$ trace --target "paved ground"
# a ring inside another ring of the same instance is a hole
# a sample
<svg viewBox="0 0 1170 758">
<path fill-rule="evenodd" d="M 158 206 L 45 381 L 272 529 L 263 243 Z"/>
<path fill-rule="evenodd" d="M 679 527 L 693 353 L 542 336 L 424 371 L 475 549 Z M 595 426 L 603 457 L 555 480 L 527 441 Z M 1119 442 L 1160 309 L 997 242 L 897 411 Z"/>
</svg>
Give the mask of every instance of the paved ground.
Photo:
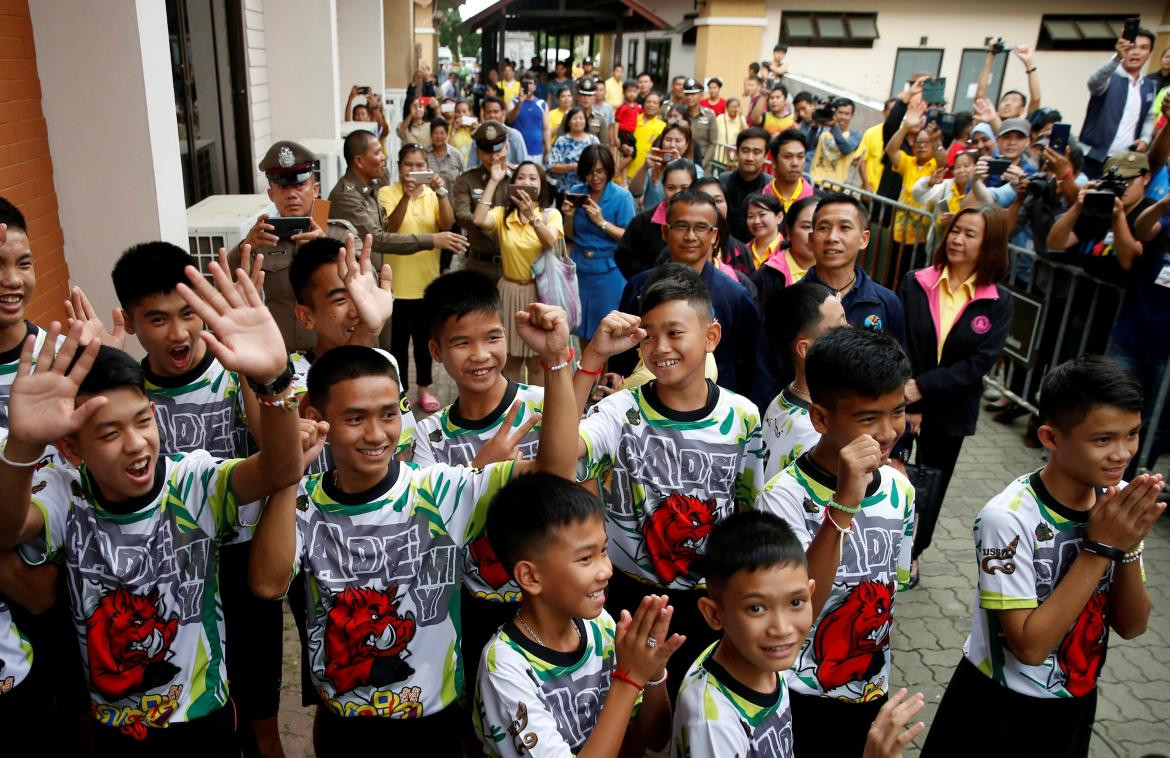
<svg viewBox="0 0 1170 758">
<path fill-rule="evenodd" d="M 895 629 L 894 683 L 925 693 L 928 705 L 922 717 L 928 724 L 959 657 L 968 630 L 975 577 L 970 527 L 978 510 L 1016 475 L 1043 465 L 1039 451 L 1027 449 L 1021 442 L 1022 420 L 1008 428 L 983 419 L 976 434 L 964 447 L 932 545 L 921 566 L 921 586 L 898 597 Z M 1161 519 L 1147 545 L 1145 564 L 1154 608 L 1146 635 L 1127 642 L 1113 635 L 1102 679 L 1092 755 L 1137 757 L 1152 753 L 1170 753 L 1170 624 L 1170 517 Z M 292 758 L 311 756 L 311 709 L 301 708 L 299 696 L 300 666 L 297 636 L 291 617 L 286 613 L 285 660 L 281 726 L 286 754 Z M 453 396 L 451 380 L 437 367 L 435 393 L 445 403 Z"/>
</svg>

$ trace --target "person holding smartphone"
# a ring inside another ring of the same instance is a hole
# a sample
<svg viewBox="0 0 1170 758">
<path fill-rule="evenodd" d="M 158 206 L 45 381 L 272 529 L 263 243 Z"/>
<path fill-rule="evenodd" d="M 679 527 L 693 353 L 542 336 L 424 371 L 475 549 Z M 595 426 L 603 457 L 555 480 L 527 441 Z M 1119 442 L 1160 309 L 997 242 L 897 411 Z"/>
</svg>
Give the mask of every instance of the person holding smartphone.
<svg viewBox="0 0 1170 758">
<path fill-rule="evenodd" d="M 430 122 L 436 117 L 432 108 L 425 104 L 422 97 L 417 96 L 409 100 L 407 107 L 407 115 L 399 125 L 397 131 L 398 135 L 404 144 L 413 143 L 421 145 L 426 148 L 431 146 Z"/>
<path fill-rule="evenodd" d="M 525 74 L 520 83 L 519 94 L 511 103 L 505 122 L 517 129 L 523 137 L 527 153 L 528 160 L 543 162 L 549 154 L 549 134 L 547 126 L 547 103 L 535 97 L 535 81 L 530 74 Z"/>
<path fill-rule="evenodd" d="M 1133 39 L 1119 38 L 1116 43 L 1114 55 L 1088 78 L 1090 98 L 1079 139 L 1087 150 L 1084 171 L 1091 180 L 1100 177 L 1107 156 L 1128 150 L 1135 144 L 1138 151 L 1144 151 L 1152 139 L 1152 122 L 1147 117 L 1156 94 L 1156 80 L 1142 77 L 1142 72 L 1150 55 L 1155 38 L 1153 32 L 1139 28 L 1133 31 Z"/>
</svg>

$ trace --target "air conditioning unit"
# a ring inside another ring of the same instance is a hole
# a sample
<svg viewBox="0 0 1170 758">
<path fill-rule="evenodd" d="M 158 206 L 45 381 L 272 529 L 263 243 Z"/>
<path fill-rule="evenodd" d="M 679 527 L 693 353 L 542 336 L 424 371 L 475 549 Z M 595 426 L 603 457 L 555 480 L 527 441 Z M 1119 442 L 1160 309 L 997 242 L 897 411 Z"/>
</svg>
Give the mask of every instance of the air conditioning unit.
<svg viewBox="0 0 1170 758">
<path fill-rule="evenodd" d="M 267 196 L 262 194 L 249 195 L 212 195 L 187 209 L 189 252 L 197 259 L 201 273 L 209 274 L 209 263 L 216 258 L 221 247 L 229 251 L 244 240 L 262 213 L 275 214 L 275 208 Z"/>
<path fill-rule="evenodd" d="M 343 143 L 341 139 L 306 138 L 293 140 L 314 154 L 317 162 L 314 172 L 320 185 L 322 197 L 327 197 L 345 171 L 345 167 L 343 155 Z"/>
</svg>

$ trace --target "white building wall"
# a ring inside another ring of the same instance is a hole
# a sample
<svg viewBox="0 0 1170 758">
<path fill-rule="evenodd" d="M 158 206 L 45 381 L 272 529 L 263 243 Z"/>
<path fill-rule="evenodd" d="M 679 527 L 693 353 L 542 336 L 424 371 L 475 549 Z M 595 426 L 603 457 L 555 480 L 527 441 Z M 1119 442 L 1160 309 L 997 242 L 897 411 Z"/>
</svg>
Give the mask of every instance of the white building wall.
<svg viewBox="0 0 1170 758">
<path fill-rule="evenodd" d="M 370 86 L 376 94 L 385 90 L 385 78 L 383 10 L 382 0 L 336 0 L 339 59 L 339 99 L 335 110 L 339 119 L 344 116 L 344 108 L 352 86 Z"/>
<path fill-rule="evenodd" d="M 267 79 L 272 139 L 293 138 L 315 138 L 338 139 L 341 114 L 339 103 L 345 104 L 340 94 L 338 22 L 336 0 L 262 0 L 267 71 L 272 74 Z"/>
<path fill-rule="evenodd" d="M 254 187 L 261 188 L 266 187 L 266 180 L 256 166 L 273 141 L 268 78 L 267 37 L 265 33 L 263 0 L 244 0 L 244 11 L 245 56 L 247 67 L 247 90 L 251 125 L 252 153 L 251 165 L 254 172 Z"/>
</svg>

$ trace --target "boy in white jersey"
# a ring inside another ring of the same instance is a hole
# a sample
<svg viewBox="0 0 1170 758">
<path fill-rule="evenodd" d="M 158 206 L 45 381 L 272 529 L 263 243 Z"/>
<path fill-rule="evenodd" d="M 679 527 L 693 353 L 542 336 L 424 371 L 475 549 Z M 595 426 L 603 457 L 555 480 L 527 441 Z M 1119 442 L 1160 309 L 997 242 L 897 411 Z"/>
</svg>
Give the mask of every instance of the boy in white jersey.
<svg viewBox="0 0 1170 758">
<path fill-rule="evenodd" d="M 902 387 L 910 375 L 910 363 L 899 345 L 885 333 L 842 326 L 825 333 L 813 344 L 806 359 L 806 377 L 812 401 L 810 416 L 821 437 L 817 444 L 769 482 L 755 506 L 784 518 L 805 548 L 811 577 L 816 582 L 811 601 L 817 620 L 799 652 L 791 682 L 795 755 L 858 755 L 863 750 L 867 733 L 889 692 L 892 605 L 898 588 L 908 580 L 913 527 L 913 488 L 905 477 L 886 464 L 891 450 L 905 429 L 905 400 Z"/>
<path fill-rule="evenodd" d="M 828 288 L 816 281 L 804 280 L 778 291 L 769 301 L 766 316 L 766 329 L 773 352 L 789 355 L 795 374 L 793 381 L 778 394 L 765 412 L 762 427 L 764 453 L 764 482 L 768 481 L 816 443 L 820 436 L 813 426 L 809 413 L 810 399 L 804 372 L 805 358 L 816 338 L 831 328 L 848 325 L 841 303 Z"/>
<path fill-rule="evenodd" d="M 0 503 L 0 546 L 22 545 L 22 555 L 32 562 L 60 557 L 68 580 L 70 604 L 86 667 L 94 716 L 94 751 L 101 755 L 156 755 L 164 752 L 219 754 L 236 744 L 226 674 L 219 592 L 219 542 L 239 528 L 240 507 L 298 481 L 302 467 L 297 415 L 288 409 L 291 373 L 277 327 L 250 281 L 244 278 L 239 287 L 214 263 L 218 293 L 191 267 L 186 273 L 193 286 L 179 285 L 179 291 L 210 329 L 201 338 L 224 366 L 249 378 L 261 397 L 261 452 L 245 460 L 219 461 L 203 451 L 160 458 L 154 407 L 145 395 L 143 368 L 123 352 L 91 342 L 84 350 L 77 345 L 83 326 L 76 322 L 55 360 L 45 349 L 31 374 L 33 339 L 27 339 L 10 400 L 10 430 L 0 467 L 0 490 L 11 494 Z M 76 468 L 43 467 L 33 482 L 33 464 L 50 440 Z M 53 325 L 47 343 L 54 343 L 58 327 Z"/>
<path fill-rule="evenodd" d="M 185 280 L 185 267 L 198 265 L 195 258 L 171 242 L 154 241 L 131 246 L 120 257 L 110 274 L 123 312 L 127 334 L 135 335 L 147 353 L 142 362 L 147 397 L 153 404 L 158 420 L 160 456 L 204 451 L 220 459 L 244 458 L 255 448 L 247 421 L 259 408 L 245 409 L 246 395 L 241 377 L 221 364 L 199 336 L 205 324 L 176 288 Z M 246 580 L 250 533 L 248 525 L 256 523 L 257 513 L 246 514 L 235 537 L 222 542 L 220 595 L 225 615 L 228 672 L 235 704 L 239 711 L 240 738 L 245 745 L 255 745 L 260 755 L 276 755 L 280 747 L 277 720 L 282 661 L 280 651 L 282 629 L 280 604 L 256 598 L 248 589 Z M 263 255 L 251 260 L 246 248 L 241 262 L 257 288 L 262 287 L 261 270 Z M 220 250 L 219 267 L 229 272 L 225 250 Z"/>
<path fill-rule="evenodd" d="M 544 361 L 548 388 L 540 454 L 535 461 L 494 463 L 483 470 L 439 464 L 426 468 L 392 459 L 399 428 L 397 375 L 384 353 L 373 348 L 341 345 L 318 358 L 308 374 L 308 392 L 313 418 L 327 422 L 335 468 L 303 479 L 297 499 L 273 498 L 256 532 L 250 576 L 254 592 L 265 597 L 280 597 L 298 569 L 303 569 L 308 605 L 308 651 L 319 700 L 314 742 L 318 757 L 384 750 L 387 745 L 424 745 L 436 755 L 456 755 L 461 749 L 460 715 L 452 705 L 462 689 L 463 670 L 459 645 L 461 563 L 458 554 L 483 518 L 491 495 L 519 472 L 536 468 L 572 479 L 578 415 L 573 407 L 568 326 L 564 310 L 534 303 L 517 317 L 522 337 Z"/>
<path fill-rule="evenodd" d="M 680 688 L 673 729 L 675 758 L 787 758 L 793 755 L 792 717 L 788 689 L 789 672 L 813 622 L 812 594 L 816 583 L 809 578 L 805 553 L 793 530 L 782 520 L 766 512 L 746 511 L 733 514 L 714 528 L 702 563 L 709 594 L 698 602 L 708 624 L 723 635 L 692 664 Z M 902 727 L 925 705 L 921 693 L 905 701 L 905 689 L 889 700 L 870 732 L 864 755 L 892 758 L 925 727 L 921 722 L 904 731 Z"/>
<path fill-rule="evenodd" d="M 632 614 L 623 609 L 617 622 L 604 610 L 606 586 L 613 573 L 607 550 L 604 504 L 584 488 L 546 474 L 533 474 L 508 483 L 493 499 L 487 513 L 487 532 L 496 553 L 523 590 L 522 606 L 487 643 L 479 669 L 475 692 L 475 722 L 485 753 L 494 756 L 608 756 L 645 754 L 646 750 L 661 751 L 669 740 L 670 703 L 665 686 L 665 664 L 684 639 L 668 631 L 673 610 L 665 596 L 647 596 Z"/>
<path fill-rule="evenodd" d="M 434 464 L 483 466 L 490 462 L 516 459 L 531 460 L 537 455 L 544 388 L 511 381 L 501 373 L 507 360 L 507 335 L 501 313 L 499 292 L 494 281 L 477 272 L 467 270 L 446 274 L 429 283 L 423 296 L 423 312 L 430 316 L 430 354 L 456 383 L 458 394 L 453 403 L 419 422 L 413 444 L 413 461 L 423 467 Z M 500 626 L 514 616 L 521 591 L 497 558 L 479 523 L 480 531 L 472 535 L 463 553 L 463 608 L 461 640 L 469 695 L 484 645 Z"/>
<path fill-rule="evenodd" d="M 644 595 L 670 593 L 676 609 L 674 626 L 688 641 L 669 664 L 673 692 L 689 664 L 715 637 L 696 607 L 703 581 L 695 560 L 701 555 L 712 527 L 740 507 L 751 507 L 761 485 L 763 453 L 758 410 L 749 400 L 707 381 L 704 375 L 705 359 L 721 339 L 721 326 L 713 316 L 709 292 L 698 272 L 678 263 L 662 265 L 642 292 L 640 318 L 612 312 L 600 324 L 581 361 L 578 399 L 587 395 L 590 376 L 599 371 L 606 358 L 640 344 L 643 361 L 655 376 L 654 382 L 610 395 L 594 406 L 581 424 L 579 478 L 598 479 L 607 509 L 607 525 L 615 571 L 608 598 L 611 611 L 638 606 Z"/>
<path fill-rule="evenodd" d="M 1086 355 L 1051 369 L 1040 388 L 1038 437 L 1051 456 L 1042 470 L 1018 478 L 981 510 L 974 524 L 978 587 L 963 657 L 947 688 L 922 753 L 944 757 L 961 753 L 970 745 L 970 716 L 976 712 L 981 733 L 1021 755 L 1088 756 L 1097 699 L 1097 684 L 1111 629 L 1126 640 L 1145 632 L 1151 608 L 1142 569 L 1143 540 L 1166 507 L 1156 499 L 1163 486 L 1162 475 L 1140 475 L 1125 485 L 1122 475 L 1140 445 L 1142 397 L 1140 384 L 1118 364 L 1102 356 Z"/>
</svg>

